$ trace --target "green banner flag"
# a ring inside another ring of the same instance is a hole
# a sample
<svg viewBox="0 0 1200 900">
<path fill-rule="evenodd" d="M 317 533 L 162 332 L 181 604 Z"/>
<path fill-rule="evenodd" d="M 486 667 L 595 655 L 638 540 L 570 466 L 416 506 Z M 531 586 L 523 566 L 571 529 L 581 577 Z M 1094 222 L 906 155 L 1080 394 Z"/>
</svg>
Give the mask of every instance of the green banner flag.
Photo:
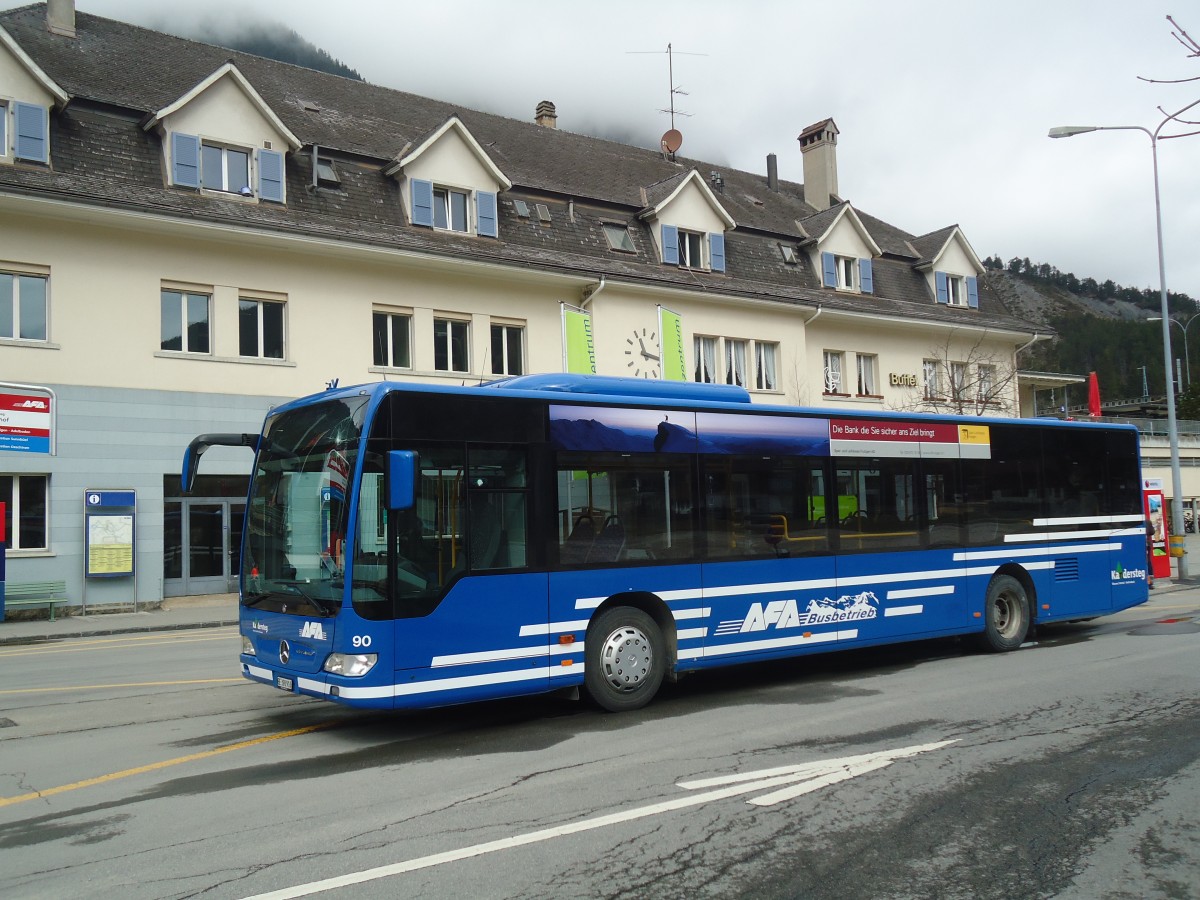
<svg viewBox="0 0 1200 900">
<path fill-rule="evenodd" d="M 585 311 L 569 307 L 564 302 L 562 306 L 563 326 L 564 364 L 566 372 L 581 374 L 596 374 L 595 352 L 593 336 L 591 315 Z"/>
<path fill-rule="evenodd" d="M 659 305 L 662 366 L 662 377 L 666 380 L 686 381 L 686 363 L 684 353 L 681 319 L 680 315 Z"/>
</svg>

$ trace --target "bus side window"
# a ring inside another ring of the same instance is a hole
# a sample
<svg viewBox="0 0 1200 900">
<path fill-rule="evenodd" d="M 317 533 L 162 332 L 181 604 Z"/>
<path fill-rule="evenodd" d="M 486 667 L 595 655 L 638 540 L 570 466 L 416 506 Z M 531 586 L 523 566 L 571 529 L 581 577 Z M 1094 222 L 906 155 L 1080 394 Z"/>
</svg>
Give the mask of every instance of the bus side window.
<svg viewBox="0 0 1200 900">
<path fill-rule="evenodd" d="M 527 505 L 525 451 L 519 448 L 470 447 L 467 478 L 469 530 L 467 535 L 471 569 L 478 570 L 524 567 L 527 563 L 526 513 Z"/>
<path fill-rule="evenodd" d="M 821 554 L 829 551 L 828 534 L 825 527 L 823 488 L 823 461 L 803 458 L 731 457 L 706 457 L 703 474 L 707 551 L 709 558 L 769 558 Z"/>
</svg>

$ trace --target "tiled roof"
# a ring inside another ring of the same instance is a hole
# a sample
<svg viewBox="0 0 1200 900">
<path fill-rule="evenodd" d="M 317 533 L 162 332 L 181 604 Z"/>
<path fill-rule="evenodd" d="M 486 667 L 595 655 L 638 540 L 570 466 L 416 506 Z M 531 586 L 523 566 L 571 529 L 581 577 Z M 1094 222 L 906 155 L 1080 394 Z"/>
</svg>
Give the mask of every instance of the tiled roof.
<svg viewBox="0 0 1200 900">
<path fill-rule="evenodd" d="M 825 290 L 802 252 L 797 266 L 785 263 L 777 245 L 820 235 L 840 207 L 819 212 L 804 202 L 802 185 L 781 180 L 772 191 L 764 176 L 687 158 L 668 159 L 660 152 L 554 129 L 192 41 L 81 12 L 76 15 L 77 38 L 54 35 L 46 30 L 44 3 L 0 13 L 0 23 L 40 67 L 73 98 L 69 106 L 51 117 L 52 168 L 20 164 L 0 166 L 0 191 L 62 198 L 249 228 L 273 230 L 522 267 L 619 278 L 789 304 L 870 311 L 879 314 L 1033 333 L 1031 324 L 1010 316 L 995 296 L 981 287 L 979 311 L 948 310 L 932 301 L 922 275 L 912 268 L 918 238 L 857 210 L 861 220 L 885 255 L 874 265 L 875 296 L 862 296 Z M 219 199 L 164 185 L 160 139 L 140 127 L 147 117 L 177 100 L 225 63 L 231 61 L 305 148 L 287 158 L 287 205 Z M 513 184 L 499 203 L 500 241 L 410 226 L 395 181 L 381 171 L 405 149 L 416 146 L 455 114 Z M 738 225 L 726 238 L 727 272 L 707 273 L 661 264 L 647 225 L 637 219 L 637 212 L 669 195 L 693 167 L 707 183 L 710 171 L 720 172 L 724 184 L 714 196 Z M 313 144 L 335 159 L 342 182 L 338 190 L 310 190 Z M 626 221 L 637 253 L 610 251 L 600 219 Z M 516 215 L 512 198 L 547 204 L 551 211 L 550 225 Z"/>
</svg>

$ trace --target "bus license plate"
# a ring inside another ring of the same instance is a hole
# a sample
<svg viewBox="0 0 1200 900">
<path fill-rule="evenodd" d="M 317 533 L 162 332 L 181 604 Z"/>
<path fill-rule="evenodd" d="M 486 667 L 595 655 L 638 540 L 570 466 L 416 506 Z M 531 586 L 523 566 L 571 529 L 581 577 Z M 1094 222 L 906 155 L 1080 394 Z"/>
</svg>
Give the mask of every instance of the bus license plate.
<svg viewBox="0 0 1200 900">
<path fill-rule="evenodd" d="M 284 691 L 293 692 L 293 679 L 289 677 L 277 676 L 276 679 L 276 687 Z"/>
</svg>

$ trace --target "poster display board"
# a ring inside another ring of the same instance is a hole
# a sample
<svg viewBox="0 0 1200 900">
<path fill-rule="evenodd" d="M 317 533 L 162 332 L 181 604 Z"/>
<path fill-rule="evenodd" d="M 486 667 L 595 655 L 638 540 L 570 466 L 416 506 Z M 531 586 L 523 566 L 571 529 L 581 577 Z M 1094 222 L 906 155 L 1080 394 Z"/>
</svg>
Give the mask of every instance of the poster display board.
<svg viewBox="0 0 1200 900">
<path fill-rule="evenodd" d="M 1148 553 L 1150 566 L 1155 578 L 1169 578 L 1171 573 L 1168 547 L 1169 523 L 1161 479 L 1143 479 L 1143 491 L 1144 511 L 1148 521 L 1152 527 L 1152 532 L 1148 532 Z"/>
<path fill-rule="evenodd" d="M 135 491 L 90 490 L 85 492 L 85 577 L 128 577 L 134 575 Z"/>
</svg>

